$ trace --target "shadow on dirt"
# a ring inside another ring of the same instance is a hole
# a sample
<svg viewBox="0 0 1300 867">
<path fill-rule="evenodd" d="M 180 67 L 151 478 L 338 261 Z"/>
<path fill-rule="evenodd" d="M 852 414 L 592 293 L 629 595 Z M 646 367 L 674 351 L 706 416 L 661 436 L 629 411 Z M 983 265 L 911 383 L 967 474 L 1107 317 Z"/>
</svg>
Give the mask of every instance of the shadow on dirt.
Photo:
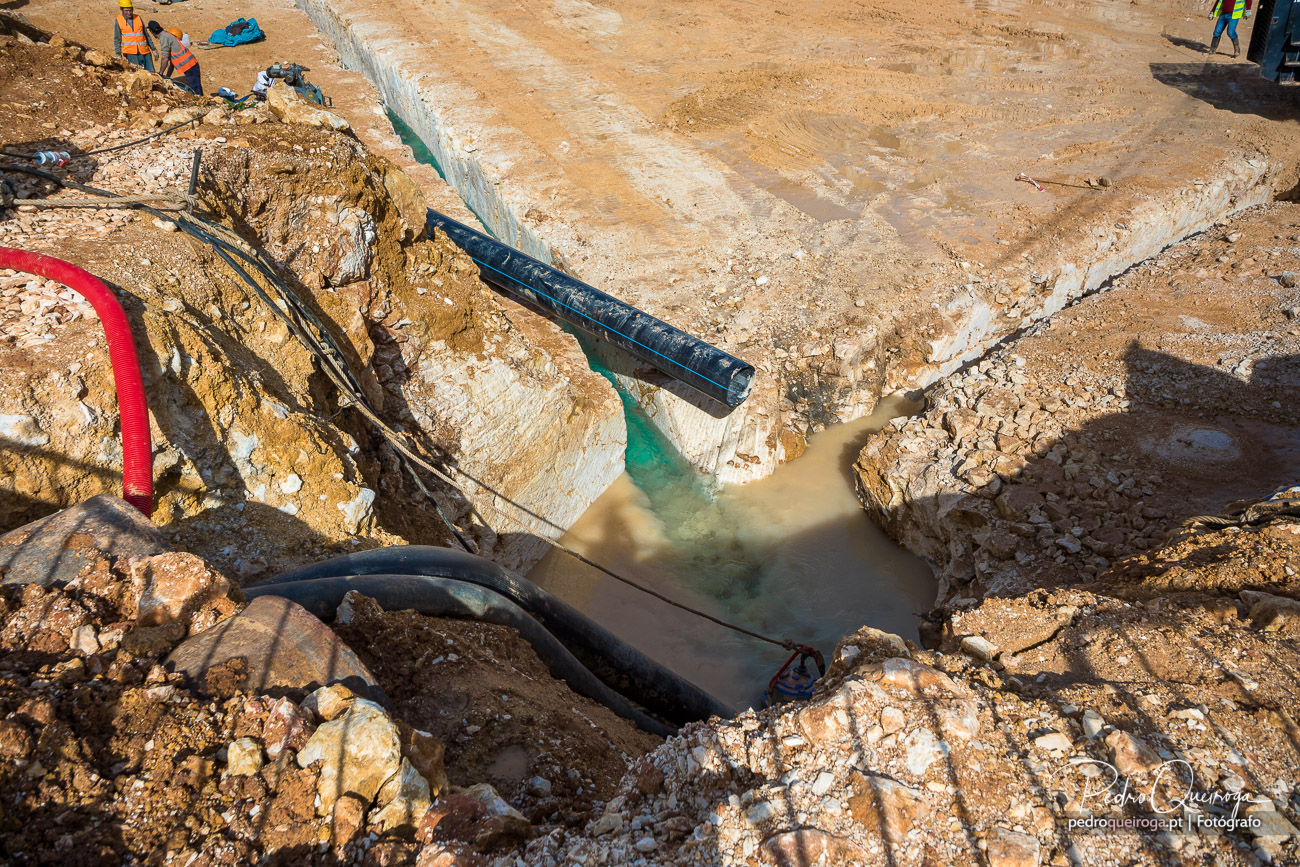
<svg viewBox="0 0 1300 867">
<path fill-rule="evenodd" d="M 1209 49 L 1208 43 L 1164 33 L 1163 36 L 1166 40 L 1176 47 L 1190 50 L 1200 53 L 1207 53 Z"/>
<path fill-rule="evenodd" d="M 1240 114 L 1255 115 L 1266 119 L 1281 121 L 1293 119 L 1296 115 L 1296 89 L 1288 89 L 1264 78 L 1259 71 L 1259 67 L 1240 58 L 1219 57 L 1199 62 L 1177 63 L 1150 63 L 1150 70 L 1154 79 L 1218 109 Z"/>
<path fill-rule="evenodd" d="M 1132 343 L 1124 357 L 1128 377 L 1122 396 L 1106 394 L 1087 398 L 1112 410 L 1075 429 L 1026 443 L 1009 430 L 998 432 L 1003 419 L 1047 411 L 1008 388 L 991 388 L 966 408 L 945 415 L 945 426 L 963 431 L 962 441 L 980 446 L 969 454 L 988 480 L 962 470 L 971 487 L 947 492 L 938 501 L 907 508 L 906 516 L 930 515 L 940 538 L 929 555 L 939 562 L 935 569 L 956 595 L 1016 595 L 1038 587 L 1069 586 L 1104 573 L 1116 559 L 1153 548 L 1190 517 L 1218 514 L 1235 502 L 1265 497 L 1300 477 L 1300 414 L 1289 396 L 1300 386 L 1300 355 L 1263 358 L 1235 374 L 1223 368 L 1191 364 L 1175 356 Z M 887 528 L 904 514 L 877 508 L 876 515 Z"/>
</svg>

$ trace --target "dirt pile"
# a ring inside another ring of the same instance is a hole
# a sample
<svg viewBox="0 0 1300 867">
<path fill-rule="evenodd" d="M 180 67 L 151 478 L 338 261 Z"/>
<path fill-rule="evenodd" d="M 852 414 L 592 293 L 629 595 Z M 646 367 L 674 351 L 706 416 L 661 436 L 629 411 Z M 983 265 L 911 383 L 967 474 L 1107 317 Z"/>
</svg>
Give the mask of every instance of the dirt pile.
<svg viewBox="0 0 1300 867">
<path fill-rule="evenodd" d="M 46 43 L 7 42 L 0 80 L 0 110 L 10 154 L 113 147 L 195 117 L 201 122 L 146 143 L 73 161 L 71 178 L 122 194 L 183 195 L 194 151 L 201 154 L 200 203 L 268 255 L 340 342 L 372 403 L 438 461 L 464 469 L 471 497 L 517 500 L 562 526 L 576 517 L 622 468 L 622 408 L 607 383 L 588 369 L 573 341 L 547 332 L 496 301 L 469 260 L 447 242 L 424 237 L 424 200 L 409 178 L 343 133 L 279 122 L 265 107 L 236 111 L 189 97 L 110 61 L 90 67 L 82 49 L 56 38 Z M 308 352 L 214 253 L 167 221 L 128 210 L 40 207 L 20 201 L 0 214 L 0 242 L 72 260 L 118 287 L 141 352 L 152 417 L 159 521 L 176 540 L 245 580 L 342 545 L 451 540 L 449 534 L 388 449 L 340 405 Z M 13 445 L 0 459 L 0 526 L 9 527 L 116 486 L 121 464 L 111 373 L 98 324 L 68 291 L 21 275 L 1 273 L 5 313 L 1 433 Z M 542 543 L 515 523 L 473 528 L 479 546 L 518 568 L 540 555 Z M 19 199 L 82 198 L 35 177 L 8 173 Z M 441 488 L 450 516 L 469 529 L 465 501 Z"/>
<path fill-rule="evenodd" d="M 131 560 L 94 547 L 81 533 L 62 541 L 90 558 L 74 579 L 43 585 L 46 576 L 32 567 L 7 569 L 0 592 L 4 662 L 0 664 L 0 789 L 4 807 L 2 845 L 9 863 L 106 863 L 146 853 L 190 863 L 245 863 L 263 853 L 307 853 L 317 844 L 314 804 L 317 774 L 282 760 L 261 777 L 245 777 L 230 767 L 230 743 L 238 736 L 264 735 L 266 703 L 246 694 L 202 695 L 162 665 L 162 657 L 189 631 L 200 632 L 233 613 L 238 605 L 224 594 L 229 583 L 191 554 L 168 553 Z M 43 529 L 3 537 L 5 551 L 39 544 Z"/>
<path fill-rule="evenodd" d="M 533 651 L 512 629 L 485 623 L 463 623 L 406 612 L 384 613 L 374 601 L 362 599 L 345 624 L 335 623 L 336 632 L 367 663 L 392 702 L 396 714 L 448 744 L 447 776 L 459 786 L 488 781 L 533 822 L 581 826 L 589 819 L 593 805 L 606 801 L 627 769 L 627 757 L 641 756 L 660 741 L 635 729 L 606 709 L 589 701 L 575 706 L 572 693 L 558 686 Z"/>
<path fill-rule="evenodd" d="M 122 502 L 102 498 L 0 538 L 0 651 L 0 849 L 9 863 L 100 863 L 140 859 L 147 863 L 234 864 L 390 864 L 432 861 L 450 851 L 466 864 L 534 834 L 533 824 L 556 830 L 588 823 L 634 759 L 658 742 L 552 680 L 530 648 L 511 630 L 378 611 L 371 601 L 353 594 L 340 609 L 341 631 L 379 675 L 356 663 L 353 689 L 336 680 L 348 645 L 304 612 L 279 617 L 295 636 L 243 633 L 238 656 L 212 653 L 197 667 L 184 665 L 188 652 L 275 598 L 263 596 L 245 608 L 234 585 L 195 555 L 175 551 L 135 556 L 150 539 L 149 527 Z M 297 661 L 297 680 L 258 690 L 303 641 L 298 616 L 314 621 L 315 658 Z"/>
<path fill-rule="evenodd" d="M 1232 502 L 1264 496 L 1300 476 L 1295 391 L 1300 385 L 1300 294 L 1294 274 L 1300 273 L 1300 209 L 1290 202 L 1260 207 L 1172 248 L 1117 279 L 1105 292 L 1076 305 L 931 390 L 925 413 L 899 420 L 869 442 L 857 461 L 863 504 L 896 539 L 931 562 L 944 584 L 941 597 L 1021 593 L 1033 587 L 1065 585 L 1102 574 L 1117 558 L 1157 546 L 1169 531 L 1193 515 L 1216 514 Z"/>
</svg>

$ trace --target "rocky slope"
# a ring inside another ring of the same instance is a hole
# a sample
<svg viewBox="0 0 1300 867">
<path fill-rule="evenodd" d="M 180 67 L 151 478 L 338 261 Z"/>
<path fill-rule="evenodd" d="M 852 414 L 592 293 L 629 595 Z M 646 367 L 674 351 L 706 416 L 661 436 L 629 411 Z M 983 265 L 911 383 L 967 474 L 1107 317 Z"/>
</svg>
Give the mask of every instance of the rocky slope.
<svg viewBox="0 0 1300 867">
<path fill-rule="evenodd" d="M 236 112 L 179 94 L 148 75 L 116 70 L 108 58 L 55 39 L 53 44 L 5 43 L 0 102 L 11 153 L 125 144 L 155 129 L 201 115 L 195 129 L 73 163 L 77 180 L 117 192 L 183 193 L 192 152 L 201 153 L 201 204 L 268 254 L 341 342 L 374 407 L 413 435 L 432 457 L 465 472 L 470 496 L 525 520 L 475 528 L 478 544 L 508 566 L 525 567 L 543 551 L 538 538 L 572 522 L 621 470 L 624 431 L 621 406 L 609 384 L 588 369 L 573 340 L 527 322 L 519 308 L 501 306 L 481 282 L 472 263 L 447 242 L 425 238 L 423 197 L 402 173 L 342 132 L 315 126 L 333 117 L 285 102 Z M 160 519 L 180 540 L 245 578 L 341 542 L 435 541 L 450 538 L 387 449 L 338 404 L 305 350 L 208 248 L 162 221 L 127 210 L 43 209 L 20 204 L 0 218 L 0 242 L 66 258 L 120 287 L 140 345 L 154 424 Z M 114 487 L 120 467 L 109 365 L 97 321 L 65 290 L 8 272 L 0 275 L 6 306 L 3 435 L 15 445 L 3 454 L 4 527 Z M 230 538 L 264 533 L 270 560 L 236 555 Z M 65 196 L 41 180 L 14 175 L 20 197 Z M 467 525 L 463 502 L 451 517 Z M 511 504 L 517 501 L 551 525 Z"/>
<path fill-rule="evenodd" d="M 464 855 L 463 863 L 483 863 L 476 850 L 500 850 L 530 837 L 532 821 L 559 829 L 584 825 L 633 760 L 654 744 L 654 739 L 550 679 L 530 648 L 508 629 L 379 612 L 363 597 L 345 599 L 337 620 L 359 655 L 305 611 L 283 600 L 263 596 L 246 607 L 235 584 L 199 557 L 176 551 L 126 503 L 104 496 L 0 538 L 0 854 L 6 863 L 365 864 L 433 863 L 449 848 Z M 441 692 L 412 691 L 411 663 L 433 676 Z M 449 842 L 437 816 L 455 815 L 461 842 Z"/>
<path fill-rule="evenodd" d="M 927 651 L 867 628 L 843 641 L 812 703 L 689 727 L 655 752 L 581 838 L 541 838 L 528 844 L 525 863 L 650 864 L 890 864 L 1093 865 L 1297 863 L 1299 728 L 1295 715 L 1300 538 L 1296 499 L 1290 516 L 1259 526 L 1228 527 L 1126 561 L 1087 587 L 973 601 L 949 612 L 937 651 Z M 1181 827 L 1158 827 L 1153 819 L 1184 822 Z"/>
<path fill-rule="evenodd" d="M 1300 385 L 1300 245 L 1300 207 L 1278 202 L 1253 210 L 1165 252 L 1119 278 L 1102 294 L 1085 300 L 930 390 L 927 410 L 874 436 L 859 457 L 856 469 L 864 505 L 902 544 L 930 560 L 944 584 L 940 598 L 1026 592 L 1030 587 L 1057 586 L 1100 574 L 1117 558 L 1151 548 L 1191 515 L 1215 514 L 1235 500 L 1261 497 L 1300 478 L 1300 418 L 1293 396 Z"/>
<path fill-rule="evenodd" d="M 554 681 L 511 630 L 380 611 L 370 599 L 350 593 L 334 614 L 336 634 L 293 604 L 266 595 L 245 606 L 232 582 L 195 556 L 175 551 L 125 503 L 102 497 L 0 539 L 0 805 L 0 846 L 12 863 L 182 860 L 201 864 L 274 863 L 462 865 L 665 864 L 1073 865 L 1295 863 L 1300 851 L 1295 670 L 1300 666 L 1300 497 L 1123 561 L 1089 584 L 951 606 L 931 651 L 867 627 L 841 641 L 811 701 L 690 725 L 661 745 Z"/>
</svg>

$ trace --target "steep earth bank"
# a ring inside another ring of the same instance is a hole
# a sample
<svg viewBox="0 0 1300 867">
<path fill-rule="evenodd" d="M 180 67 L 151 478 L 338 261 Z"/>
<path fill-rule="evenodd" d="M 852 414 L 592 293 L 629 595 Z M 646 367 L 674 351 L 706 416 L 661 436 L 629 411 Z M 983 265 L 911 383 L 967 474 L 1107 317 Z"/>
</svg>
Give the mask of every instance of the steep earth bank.
<svg viewBox="0 0 1300 867">
<path fill-rule="evenodd" d="M 1067 585 L 1103 573 L 1114 560 L 1155 546 L 1192 515 L 1216 514 L 1235 501 L 1261 497 L 1300 478 L 1300 418 L 1294 398 L 1300 381 L 1300 208 L 1291 202 L 1258 207 L 1166 251 L 1115 280 L 1106 292 L 1075 305 L 930 390 L 926 412 L 897 421 L 867 442 L 856 468 L 864 505 L 896 540 L 929 560 L 942 581 L 941 600 L 1021 593 L 1033 588 Z"/>
<path fill-rule="evenodd" d="M 621 472 L 625 436 L 620 401 L 563 338 L 534 323 L 516 328 L 523 311 L 499 304 L 463 253 L 424 234 L 424 198 L 404 174 L 344 133 L 287 122 L 266 107 L 233 112 L 173 91 L 148 74 L 117 71 L 103 55 L 70 45 L 8 43 L 0 81 L 0 108 L 11 153 L 125 143 L 191 117 L 203 117 L 194 129 L 72 163 L 77 180 L 120 193 L 183 194 L 192 152 L 201 152 L 200 207 L 216 214 L 270 257 L 340 341 L 372 404 L 437 460 L 467 473 L 466 491 L 483 504 L 504 507 L 542 535 L 558 531 L 510 505 L 517 501 L 563 528 Z M 162 221 L 127 210 L 41 209 L 21 203 L 2 212 L 0 241 L 77 263 L 119 287 L 140 346 L 153 418 L 159 519 L 178 540 L 246 579 L 336 545 L 450 540 L 431 508 L 401 471 L 393 453 L 337 401 L 309 354 L 207 247 Z M 6 299 L 3 432 L 4 526 L 11 526 L 117 485 L 120 462 L 111 371 L 98 324 L 72 294 L 27 276 L 0 274 Z M 519 568 L 539 557 L 544 546 L 533 533 L 503 521 L 473 530 L 479 544 L 504 564 Z M 242 554 L 232 539 L 262 532 L 269 560 Z M 54 195 L 53 184 L 14 174 L 20 197 Z M 320 123 L 322 118 L 277 100 L 280 115 Z M 453 519 L 467 524 L 464 503 L 443 489 Z"/>
</svg>

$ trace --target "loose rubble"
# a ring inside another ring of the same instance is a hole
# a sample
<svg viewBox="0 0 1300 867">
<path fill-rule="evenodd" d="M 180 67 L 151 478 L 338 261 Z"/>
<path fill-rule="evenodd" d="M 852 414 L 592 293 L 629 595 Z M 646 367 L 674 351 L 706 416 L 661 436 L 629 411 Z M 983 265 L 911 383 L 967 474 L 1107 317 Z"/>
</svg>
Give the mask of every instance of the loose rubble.
<svg viewBox="0 0 1300 867">
<path fill-rule="evenodd" d="M 1300 421 L 1293 392 L 1300 382 L 1300 330 L 1284 314 L 1300 297 L 1277 278 L 1284 269 L 1300 267 L 1300 208 L 1287 202 L 1256 208 L 1137 267 L 1101 294 L 1085 300 L 932 389 L 924 413 L 895 421 L 867 444 L 856 465 L 863 504 L 895 538 L 933 563 L 942 583 L 940 597 L 978 598 L 985 593 L 1021 593 L 1033 587 L 1065 585 L 1101 575 L 1119 558 L 1153 548 L 1188 517 L 1218 513 L 1235 501 L 1263 497 L 1300 479 L 1300 460 L 1289 443 Z"/>
<path fill-rule="evenodd" d="M 118 514 L 100 504 L 71 510 L 72 521 L 43 521 L 0 538 L 0 705 L 0 857 L 13 864 L 62 863 L 81 854 L 91 862 L 126 862 L 136 858 L 207 864 L 288 863 L 409 863 L 461 852 L 469 865 L 482 853 L 531 837 L 534 823 L 550 815 L 558 827 L 589 820 L 591 799 L 573 798 L 562 812 L 548 782 L 529 781 L 531 821 L 481 778 L 507 783 L 486 734 L 474 750 L 458 735 L 449 765 L 443 741 L 422 727 L 431 708 L 410 699 L 371 701 L 345 683 L 385 695 L 364 666 L 346 670 L 333 660 L 352 654 L 338 636 L 314 618 L 315 658 L 288 669 L 276 662 L 297 630 L 245 634 L 239 655 L 211 654 L 201 667 L 183 668 L 186 646 L 232 647 L 232 624 L 247 614 L 239 589 L 202 559 L 179 551 L 131 557 L 106 532 Z M 493 693 L 509 692 L 513 712 L 481 720 L 523 757 L 519 774 L 569 775 L 597 794 L 613 786 L 632 761 L 656 741 L 550 679 L 528 646 L 508 630 L 468 625 L 383 612 L 362 596 L 352 602 L 363 613 L 346 629 L 383 639 L 414 617 L 423 628 L 381 648 L 359 641 L 386 675 L 406 657 L 403 649 L 425 644 L 421 666 L 450 641 L 500 653 L 487 665 L 466 652 L 456 669 Z M 531 747 L 534 721 L 552 716 L 562 706 L 569 719 L 550 729 L 570 728 L 561 765 Z M 75 554 L 78 570 L 50 569 L 45 555 Z M 430 816 L 460 816 L 468 808 L 474 831 Z M 281 671 L 281 678 L 257 677 L 258 670 Z M 330 681 L 310 691 L 300 688 L 321 679 Z"/>
</svg>

